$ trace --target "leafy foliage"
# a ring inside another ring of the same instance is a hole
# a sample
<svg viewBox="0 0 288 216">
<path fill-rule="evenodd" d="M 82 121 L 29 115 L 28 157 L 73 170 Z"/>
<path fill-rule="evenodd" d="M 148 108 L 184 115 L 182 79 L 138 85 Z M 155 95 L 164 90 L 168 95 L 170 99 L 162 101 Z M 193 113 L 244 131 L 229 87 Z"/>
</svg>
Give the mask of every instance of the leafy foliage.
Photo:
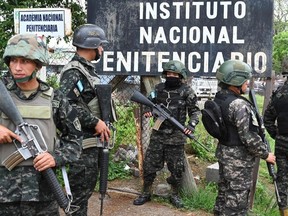
<svg viewBox="0 0 288 216">
<path fill-rule="evenodd" d="M 132 106 L 127 107 L 121 106 L 120 105 L 116 107 L 118 111 L 117 112 L 117 121 L 115 124 L 117 133 L 116 140 L 116 145 L 113 149 L 117 149 L 119 145 L 125 144 L 123 145 L 130 144 L 126 142 L 128 141 L 135 140 L 135 144 L 136 142 L 136 130 L 134 120 L 134 116 L 133 111 L 134 107 Z M 129 139 L 126 138 L 129 137 Z"/>
<path fill-rule="evenodd" d="M 194 135 L 195 139 L 196 140 L 188 140 L 187 144 L 191 146 L 192 152 L 190 153 L 193 153 L 202 158 L 208 161 L 211 161 L 215 160 L 214 153 L 216 147 L 217 141 L 218 143 L 217 139 L 214 138 L 206 131 L 202 122 L 201 119 L 200 120 L 197 126 L 196 127 Z M 209 151 L 205 150 L 200 144 L 201 144 L 206 147 Z"/>
<path fill-rule="evenodd" d="M 126 179 L 130 177 L 128 176 L 132 176 L 131 175 L 130 171 L 125 169 L 126 163 L 122 161 L 123 162 L 114 162 L 113 160 L 109 160 L 109 165 L 108 180 L 110 181 L 116 179 Z"/>
<path fill-rule="evenodd" d="M 0 56 L 3 56 L 4 50 L 6 46 L 8 40 L 14 33 L 14 15 L 13 13 L 15 8 L 67 8 L 71 9 L 72 17 L 72 29 L 74 29 L 85 22 L 86 15 L 80 5 L 76 1 L 60 0 L 44 0 L 46 1 L 40 0 L 2 0 L 0 3 L 0 33 L 1 37 L 0 42 Z M 5 68 L 2 59 L 0 63 L 0 68 Z M 68 38 L 65 39 L 68 40 Z"/>
<path fill-rule="evenodd" d="M 281 73 L 283 69 L 282 68 L 283 59 L 284 61 L 288 56 L 288 49 L 287 45 L 288 41 L 288 32 L 286 31 L 284 31 L 275 36 L 274 37 L 273 58 L 273 68 L 276 72 L 277 73 Z"/>
<path fill-rule="evenodd" d="M 59 85 L 58 77 L 56 75 L 52 75 L 48 77 L 47 78 L 46 82 L 52 87 L 55 89 L 58 89 L 60 84 Z"/>
</svg>

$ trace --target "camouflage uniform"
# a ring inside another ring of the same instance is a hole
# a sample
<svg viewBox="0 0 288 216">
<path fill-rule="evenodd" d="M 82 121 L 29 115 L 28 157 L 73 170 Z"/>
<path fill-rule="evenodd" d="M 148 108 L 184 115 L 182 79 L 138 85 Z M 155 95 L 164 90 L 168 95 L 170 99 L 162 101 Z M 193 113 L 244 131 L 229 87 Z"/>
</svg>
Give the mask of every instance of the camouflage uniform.
<svg viewBox="0 0 288 216">
<path fill-rule="evenodd" d="M 277 184 L 281 201 L 279 205 L 279 209 L 287 209 L 288 207 L 287 201 L 288 191 L 288 139 L 288 112 L 287 108 L 288 104 L 288 82 L 286 81 L 283 86 L 277 89 L 273 94 L 270 101 L 264 114 L 264 123 L 265 127 L 272 138 L 275 139 L 275 152 L 277 168 Z"/>
<path fill-rule="evenodd" d="M 52 216 L 59 215 L 58 210 L 58 206 L 54 196 L 47 184 L 47 182 L 41 174 L 32 166 L 17 166 L 11 171 L 7 170 L 4 166 L 0 166 L 0 215 L 6 216 L 19 215 L 41 215 L 45 216 L 50 215 Z M 80 157 L 82 136 L 80 123 L 77 117 L 77 111 L 70 106 L 68 101 L 60 91 L 54 89 L 54 95 L 52 102 L 53 119 L 56 126 L 60 133 L 59 141 L 60 143 L 55 148 L 53 152 L 48 152 L 54 157 L 57 167 L 76 161 Z M 33 99 L 40 94 L 38 92 L 45 92 L 50 88 L 47 84 L 39 80 L 39 88 L 27 98 L 25 95 L 12 79 L 7 85 L 7 89 L 21 100 L 25 101 L 29 104 L 33 105 Z"/>
<path fill-rule="evenodd" d="M 237 215 L 247 215 L 249 205 L 248 201 L 253 178 L 252 177 L 253 169 L 256 156 L 265 159 L 268 157 L 268 151 L 260 136 L 258 135 L 259 129 L 259 125 L 257 120 L 255 111 L 251 103 L 243 97 L 240 96 L 227 89 L 217 92 L 215 99 L 220 98 L 225 98 L 234 97 L 233 101 L 220 109 L 225 110 L 224 123 L 228 126 L 229 136 L 228 141 L 219 141 L 216 152 L 216 157 L 218 158 L 219 168 L 219 174 L 220 178 L 218 184 L 218 194 L 215 205 L 214 211 L 214 215 L 228 216 Z"/>
<path fill-rule="evenodd" d="M 64 72 L 60 80 L 61 84 L 60 89 L 68 98 L 71 105 L 77 109 L 79 118 L 80 119 L 83 133 L 83 140 L 90 138 L 95 138 L 95 127 L 99 120 L 96 116 L 92 114 L 87 105 L 92 99 L 96 97 L 96 92 L 90 84 L 88 79 L 76 68 L 72 68 Z M 80 161 L 70 166 L 69 175 L 70 183 L 72 192 L 74 199 L 73 204 L 80 206 L 80 210 L 77 211 L 74 215 L 86 215 L 88 206 L 88 200 L 91 196 L 95 188 L 97 180 L 98 174 L 98 158 L 99 151 L 98 147 L 91 147 L 89 148 L 83 149 Z M 71 61 L 77 61 L 85 67 L 89 71 L 92 76 L 98 76 L 92 63 L 89 62 L 82 57 L 81 57 L 76 53 Z M 80 79 L 83 87 L 83 92 L 76 97 L 73 92 L 75 88 L 75 85 Z"/>
<path fill-rule="evenodd" d="M 152 132 L 149 145 L 145 155 L 143 166 L 144 176 L 144 187 L 148 185 L 152 185 L 156 176 L 156 172 L 162 169 L 164 165 L 164 162 L 167 162 L 167 166 L 171 174 L 171 176 L 167 178 L 167 182 L 178 191 L 184 170 L 184 146 L 187 137 L 178 129 L 165 120 L 161 125 L 158 131 L 154 130 Z M 157 104 L 164 104 L 171 112 L 172 116 L 176 119 L 183 125 L 185 125 L 188 113 L 189 119 L 188 126 L 193 131 L 199 120 L 198 120 L 200 112 L 197 102 L 197 98 L 193 90 L 187 84 L 183 84 L 176 89 L 170 89 L 165 87 L 165 83 L 161 83 L 155 86 L 155 94 L 156 96 L 152 101 Z"/>
</svg>

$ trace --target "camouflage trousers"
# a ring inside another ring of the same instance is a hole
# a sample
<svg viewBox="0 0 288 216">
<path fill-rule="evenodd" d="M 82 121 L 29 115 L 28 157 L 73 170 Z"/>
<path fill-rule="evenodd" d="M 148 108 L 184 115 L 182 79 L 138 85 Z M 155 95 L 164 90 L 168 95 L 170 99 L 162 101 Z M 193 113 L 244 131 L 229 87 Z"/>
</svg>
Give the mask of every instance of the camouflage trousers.
<svg viewBox="0 0 288 216">
<path fill-rule="evenodd" d="M 59 216 L 59 210 L 58 205 L 56 201 L 35 202 L 29 201 L 31 202 L 16 202 L 0 203 L 0 215 L 3 216 Z"/>
<path fill-rule="evenodd" d="M 151 136 L 150 143 L 146 152 L 145 157 L 143 164 L 144 184 L 152 185 L 154 180 L 156 176 L 156 172 L 161 170 L 164 166 L 164 162 L 166 162 L 169 172 L 170 170 L 171 176 L 166 180 L 169 184 L 177 186 L 180 182 L 182 178 L 184 169 L 184 145 L 167 145 L 164 137 L 155 136 Z"/>
<path fill-rule="evenodd" d="M 277 168 L 277 183 L 279 194 L 281 199 L 281 203 L 279 204 L 279 208 L 287 208 L 288 206 L 287 200 L 288 194 L 288 154 L 287 149 L 279 148 L 277 146 L 278 142 L 276 145 L 275 152 Z"/>
<path fill-rule="evenodd" d="M 98 148 L 94 147 L 83 150 L 80 160 L 76 163 L 70 166 L 68 174 L 71 190 L 73 196 L 73 200 L 72 204 L 80 207 L 81 208 L 71 215 L 75 216 L 87 216 L 88 205 L 88 201 L 94 191 L 96 185 L 98 174 L 98 166 L 99 152 Z"/>
<path fill-rule="evenodd" d="M 214 209 L 214 216 L 243 216 L 247 215 L 248 210 L 249 206 L 249 200 L 250 190 L 252 183 L 252 177 L 253 167 L 234 166 L 230 164 L 225 164 L 219 163 L 219 176 L 220 178 L 218 184 L 218 193 L 215 204 Z"/>
</svg>

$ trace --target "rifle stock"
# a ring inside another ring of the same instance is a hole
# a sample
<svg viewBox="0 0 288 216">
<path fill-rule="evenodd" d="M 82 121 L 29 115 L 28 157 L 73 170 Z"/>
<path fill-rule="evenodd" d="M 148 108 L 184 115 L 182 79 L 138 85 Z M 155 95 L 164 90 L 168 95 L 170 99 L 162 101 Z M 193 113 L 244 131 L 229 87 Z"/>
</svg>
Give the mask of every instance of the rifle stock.
<svg viewBox="0 0 288 216">
<path fill-rule="evenodd" d="M 31 125 L 24 122 L 24 121 L 20 113 L 11 97 L 2 81 L 0 79 L 0 110 L 13 122 L 17 129 L 18 128 L 24 127 L 27 125 Z M 53 172 L 52 168 L 49 168 L 42 172 L 42 173 L 47 182 L 51 189 L 59 205 L 64 211 L 66 214 L 70 214 L 70 201 L 66 196 L 61 187 L 54 172 Z M 28 145 L 35 145 L 33 146 L 32 146 L 33 152 L 31 152 L 31 156 L 35 157 L 35 149 L 39 150 L 39 146 L 37 145 L 38 141 L 33 139 L 31 139 L 31 137 L 35 137 L 34 134 L 29 134 L 28 134 L 30 138 L 28 139 L 27 137 L 22 140 L 27 141 L 29 141 Z M 26 130 L 29 132 L 27 133 L 31 133 L 31 130 Z M 20 133 L 22 134 L 21 136 L 25 135 L 24 133 Z M 43 153 L 41 152 L 37 152 L 37 154 Z M 17 134 L 17 130 L 15 133 Z M 43 140 L 40 141 L 43 142 Z M 42 151 L 41 148 L 40 151 Z"/>
<path fill-rule="evenodd" d="M 111 105 L 111 101 L 112 85 L 108 84 L 100 84 L 95 86 L 98 98 L 98 100 L 101 112 L 101 117 L 102 119 L 109 128 L 109 129 L 113 129 L 113 127 L 110 121 L 111 119 L 111 111 L 112 113 Z M 109 150 L 110 146 L 108 142 L 104 140 L 103 146 L 100 151 L 100 170 L 99 189 L 101 205 L 100 208 L 100 216 L 104 215 L 103 214 L 103 205 L 104 199 L 107 191 L 109 160 Z"/>
<path fill-rule="evenodd" d="M 202 144 L 197 140 L 195 138 L 192 134 L 185 134 L 184 132 L 185 126 L 184 126 L 177 120 L 167 112 L 165 110 L 162 104 L 159 105 L 155 104 L 142 94 L 139 92 L 137 91 L 136 90 L 130 99 L 130 100 L 147 106 L 153 109 L 152 113 L 158 117 L 159 118 L 160 117 L 166 120 L 167 120 L 184 134 L 191 139 L 192 139 L 198 143 L 201 147 L 207 151 L 209 151 L 209 149 Z"/>
<path fill-rule="evenodd" d="M 276 178 L 277 180 L 277 178 L 273 164 L 266 162 L 269 174 L 272 178 L 275 190 L 275 193 L 278 205 L 280 202 L 281 204 L 281 199 L 279 193 Z M 255 109 L 260 126 L 263 126 L 263 120 L 260 115 L 257 103 L 254 89 L 250 89 L 249 92 L 249 98 L 255 108 Z M 271 152 L 270 144 L 269 143 L 265 136 L 264 130 L 263 129 L 265 128 L 260 128 L 260 135 L 263 141 L 266 145 L 269 152 Z"/>
</svg>

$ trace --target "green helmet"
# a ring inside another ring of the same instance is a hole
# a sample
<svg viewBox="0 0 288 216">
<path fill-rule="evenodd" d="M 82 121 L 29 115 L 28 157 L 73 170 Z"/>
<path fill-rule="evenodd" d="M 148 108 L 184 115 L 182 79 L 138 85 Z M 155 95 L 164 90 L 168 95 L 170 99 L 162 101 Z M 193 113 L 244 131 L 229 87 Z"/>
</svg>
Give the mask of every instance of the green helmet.
<svg viewBox="0 0 288 216">
<path fill-rule="evenodd" d="M 15 57 L 22 57 L 36 61 L 36 62 L 42 66 L 44 65 L 48 65 L 49 63 L 48 51 L 46 46 L 42 39 L 33 34 L 19 34 L 10 38 L 5 49 L 3 56 L 4 61 L 9 67 L 10 57 L 14 56 Z"/>
<path fill-rule="evenodd" d="M 187 79 L 187 77 L 188 71 L 187 71 L 185 66 L 182 62 L 175 60 L 170 60 L 170 61 L 164 64 L 163 67 L 163 71 L 162 73 L 163 77 L 166 77 L 166 72 L 168 71 L 180 74 L 183 77 L 181 78 Z"/>
<path fill-rule="evenodd" d="M 251 66 L 246 63 L 239 60 L 228 60 L 223 63 L 219 68 L 216 73 L 216 77 L 219 81 L 232 86 L 242 86 L 243 83 L 250 78 L 252 73 L 252 69 Z"/>
</svg>

